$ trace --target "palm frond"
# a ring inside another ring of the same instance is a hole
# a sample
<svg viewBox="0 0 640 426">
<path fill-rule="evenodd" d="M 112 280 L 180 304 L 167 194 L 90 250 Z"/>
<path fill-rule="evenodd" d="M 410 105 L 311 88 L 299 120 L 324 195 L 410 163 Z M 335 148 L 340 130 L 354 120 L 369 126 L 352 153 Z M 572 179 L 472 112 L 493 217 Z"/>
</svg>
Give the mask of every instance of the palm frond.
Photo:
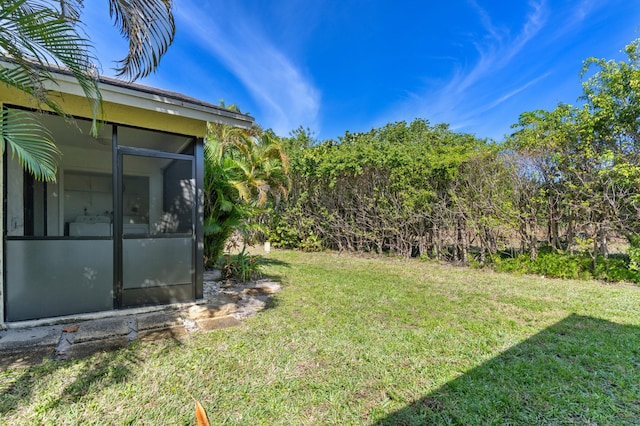
<svg viewBox="0 0 640 426">
<path fill-rule="evenodd" d="M 61 14 L 68 20 L 72 22 L 79 22 L 80 17 L 83 6 L 83 0 L 59 0 Z"/>
<path fill-rule="evenodd" d="M 266 187 L 259 187 L 258 191 L 257 204 L 260 208 L 261 207 L 265 206 L 268 200 L 269 187 L 268 186 Z"/>
<path fill-rule="evenodd" d="M 48 88 L 57 84 L 49 68 L 51 64 L 63 67 L 71 73 L 80 85 L 91 106 L 93 117 L 92 133 L 97 134 L 97 118 L 100 112 L 101 100 L 96 70 L 94 65 L 97 61 L 90 41 L 81 35 L 77 22 L 81 0 L 59 0 L 60 10 L 45 2 L 30 0 L 5 0 L 0 9 L 0 20 L 4 23 L 0 28 L 0 53 L 12 63 L 10 67 L 1 67 L 0 80 L 8 85 L 16 88 L 32 96 L 40 106 L 45 105 L 57 113 L 63 114 L 62 110 L 50 95 Z"/>
<path fill-rule="evenodd" d="M 119 66 L 116 70 L 119 76 L 124 77 L 132 81 L 148 75 L 158 66 L 160 59 L 166 52 L 173 41 L 175 34 L 175 24 L 172 9 L 174 0 L 109 0 L 110 13 L 121 33 L 129 42 L 129 48 L 127 56 L 119 62 Z"/>
<path fill-rule="evenodd" d="M 247 181 L 230 181 L 231 184 L 237 191 L 240 199 L 246 202 L 247 202 L 252 199 L 251 198 L 252 193 L 251 192 L 250 186 Z"/>
<path fill-rule="evenodd" d="M 48 181 L 55 181 L 57 169 L 57 160 L 61 154 L 56 146 L 50 133 L 35 117 L 33 113 L 19 110 L 0 110 L 1 141 L 3 153 L 7 145 L 11 148 L 11 156 L 15 156 L 24 169 L 31 173 L 38 179 Z"/>
</svg>

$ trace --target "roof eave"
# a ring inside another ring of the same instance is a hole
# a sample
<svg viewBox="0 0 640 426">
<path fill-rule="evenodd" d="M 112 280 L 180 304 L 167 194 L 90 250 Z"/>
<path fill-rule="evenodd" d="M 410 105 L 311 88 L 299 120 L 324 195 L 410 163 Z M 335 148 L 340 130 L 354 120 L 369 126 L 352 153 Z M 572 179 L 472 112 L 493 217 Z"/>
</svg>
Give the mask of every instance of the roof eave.
<svg viewBox="0 0 640 426">
<path fill-rule="evenodd" d="M 253 117 L 203 103 L 191 102 L 187 99 L 180 99 L 168 96 L 159 91 L 153 92 L 150 87 L 131 85 L 117 85 L 101 79 L 99 85 L 100 91 L 104 102 L 130 106 L 147 110 L 209 122 L 213 121 L 243 127 L 251 127 L 255 121 Z M 55 73 L 56 83 L 49 83 L 47 89 L 78 96 L 85 96 L 80 86 L 73 76 Z M 139 87 L 146 90 L 138 90 Z"/>
<path fill-rule="evenodd" d="M 255 119 L 249 115 L 243 114 L 193 98 L 177 93 L 106 77 L 99 77 L 99 86 L 103 101 L 120 105 L 124 105 L 141 109 L 208 122 L 219 122 L 241 127 L 250 127 L 254 125 Z M 85 97 L 85 94 L 75 77 L 66 69 L 50 65 L 47 70 L 54 76 L 55 81 L 47 81 L 44 86 L 49 90 L 81 97 Z M 0 62 L 0 66 L 9 68 L 16 65 L 4 57 Z"/>
</svg>

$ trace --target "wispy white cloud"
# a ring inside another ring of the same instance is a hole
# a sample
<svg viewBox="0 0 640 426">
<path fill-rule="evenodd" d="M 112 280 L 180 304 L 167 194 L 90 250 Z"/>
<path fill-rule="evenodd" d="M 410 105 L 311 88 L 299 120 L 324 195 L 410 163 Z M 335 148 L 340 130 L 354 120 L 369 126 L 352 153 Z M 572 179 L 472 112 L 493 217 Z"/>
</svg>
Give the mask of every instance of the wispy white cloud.
<svg viewBox="0 0 640 426">
<path fill-rule="evenodd" d="M 394 106 L 394 116 L 398 119 L 411 119 L 418 116 L 427 118 L 434 122 L 449 122 L 452 129 L 468 129 L 483 121 L 483 114 L 497 107 L 548 76 L 550 71 L 534 77 L 511 79 L 511 86 L 499 77 L 515 67 L 516 60 L 531 40 L 539 34 L 546 24 L 549 12 L 544 0 L 530 2 L 530 10 L 524 22 L 514 35 L 508 28 L 494 24 L 490 14 L 473 0 L 469 0 L 471 7 L 476 11 L 484 32 L 474 37 L 472 44 L 477 55 L 474 63 L 470 66 L 458 63 L 449 79 L 429 86 L 437 89 L 429 88 L 420 93 L 412 93 L 399 105 Z"/>
<path fill-rule="evenodd" d="M 478 111 L 481 112 L 492 109 L 497 106 L 523 91 L 542 80 L 551 75 L 551 72 L 547 72 L 540 76 L 539 76 L 512 90 L 490 103 L 483 109 Z"/>
<path fill-rule="evenodd" d="M 450 83 L 447 91 L 462 92 L 474 84 L 508 65 L 513 59 L 540 30 L 544 26 L 546 13 L 543 2 L 531 3 L 532 11 L 528 16 L 520 32 L 514 37 L 509 37 L 508 31 L 494 26 L 491 22 L 488 13 L 479 7 L 473 0 L 472 3 L 478 12 L 487 34 L 481 41 L 473 42 L 479 55 L 479 60 L 471 70 L 465 73 L 459 72 Z"/>
<path fill-rule="evenodd" d="M 232 20 L 221 19 L 221 11 L 208 10 L 201 4 L 196 7 L 190 1 L 184 1 L 176 8 L 178 24 L 182 31 L 188 32 L 192 39 L 197 41 L 206 54 L 216 58 L 228 68 L 250 93 L 260 110 L 260 125 L 272 128 L 279 134 L 286 134 L 291 130 L 301 125 L 319 129 L 320 92 L 310 80 L 291 60 L 270 41 L 245 11 L 236 10 L 225 15 L 234 16 Z"/>
<path fill-rule="evenodd" d="M 570 26 L 571 25 L 578 23 L 584 20 L 592 11 L 598 7 L 598 5 L 602 5 L 602 2 L 595 0 L 583 0 L 572 6 L 572 14 L 568 22 Z"/>
<path fill-rule="evenodd" d="M 565 17 L 561 25 L 557 25 L 552 29 L 552 33 L 548 36 L 550 42 L 556 41 L 564 37 L 568 34 L 579 32 L 580 26 L 584 24 L 585 21 L 597 14 L 601 8 L 611 7 L 607 3 L 599 0 L 579 0 L 562 10 L 556 13 L 560 13 Z"/>
</svg>

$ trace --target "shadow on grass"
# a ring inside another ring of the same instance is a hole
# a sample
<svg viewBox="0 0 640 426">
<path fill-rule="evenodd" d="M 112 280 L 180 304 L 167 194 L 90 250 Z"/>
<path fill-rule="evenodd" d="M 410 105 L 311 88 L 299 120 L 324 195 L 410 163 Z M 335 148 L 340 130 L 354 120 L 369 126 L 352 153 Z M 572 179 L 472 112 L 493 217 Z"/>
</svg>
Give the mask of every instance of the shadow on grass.
<svg viewBox="0 0 640 426">
<path fill-rule="evenodd" d="M 640 327 L 617 324 L 603 320 L 574 314 L 548 328 L 400 410 L 378 421 L 375 425 L 502 424 L 528 425 L 533 424 L 640 424 Z"/>
<path fill-rule="evenodd" d="M 89 392 L 98 392 L 105 388 L 125 381 L 131 372 L 131 367 L 139 362 L 133 348 L 124 348 L 116 351 L 100 353 L 84 360 L 66 362 L 62 361 L 46 360 L 41 364 L 14 370 L 19 375 L 15 380 L 5 377 L 8 383 L 0 383 L 0 418 L 15 410 L 21 405 L 28 404 L 34 397 L 34 389 L 51 378 L 58 369 L 71 367 L 74 363 L 84 364 L 79 372 L 72 378 L 65 382 L 61 389 L 50 390 L 51 395 L 38 395 L 44 400 L 43 404 L 38 405 L 37 410 L 45 411 L 66 403 L 76 402 Z"/>
<path fill-rule="evenodd" d="M 260 259 L 260 263 L 261 265 L 270 266 L 281 266 L 289 268 L 290 264 L 287 262 L 269 257 L 262 256 Z"/>
</svg>

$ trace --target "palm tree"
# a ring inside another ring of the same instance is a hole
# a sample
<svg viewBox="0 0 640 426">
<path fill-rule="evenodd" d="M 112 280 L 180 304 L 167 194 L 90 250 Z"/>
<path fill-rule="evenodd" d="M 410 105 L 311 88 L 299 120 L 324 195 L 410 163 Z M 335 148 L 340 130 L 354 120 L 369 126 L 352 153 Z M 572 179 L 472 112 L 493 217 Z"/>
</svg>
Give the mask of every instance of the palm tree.
<svg viewBox="0 0 640 426">
<path fill-rule="evenodd" d="M 264 132 L 257 126 L 247 129 L 239 128 L 217 123 L 210 123 L 205 148 L 205 182 L 204 186 L 205 198 L 204 208 L 205 228 L 205 256 L 214 262 L 222 252 L 226 240 L 235 230 L 247 225 L 250 219 L 262 211 L 270 198 L 276 203 L 287 195 L 290 185 L 288 173 L 289 160 L 282 146 L 271 131 Z"/>
<path fill-rule="evenodd" d="M 213 266 L 222 253 L 227 240 L 235 230 L 240 228 L 247 217 L 251 215 L 251 211 L 244 205 L 238 202 L 238 193 L 230 181 L 230 176 L 235 166 L 235 161 L 224 154 L 229 146 L 219 139 L 209 138 L 204 145 L 204 249 L 205 265 Z"/>
<path fill-rule="evenodd" d="M 229 181 L 236 190 L 241 201 L 263 208 L 271 195 L 278 202 L 282 197 L 287 195 L 290 184 L 288 173 L 289 159 L 282 145 L 271 131 L 264 132 L 259 126 L 255 125 L 250 128 L 240 128 L 218 123 L 210 123 L 208 127 L 208 141 L 218 142 L 216 151 L 219 158 L 223 157 L 229 160 L 227 173 Z"/>
<path fill-rule="evenodd" d="M 0 55 L 7 61 L 0 64 L 0 82 L 17 89 L 32 97 L 40 108 L 47 108 L 64 116 L 64 111 L 50 95 L 46 85 L 55 81 L 51 71 L 51 65 L 64 67 L 76 78 L 90 104 L 93 117 L 92 133 L 97 136 L 97 124 L 101 111 L 101 98 L 92 44 L 83 34 L 81 27 L 82 0 L 0 0 Z M 175 34 L 175 25 L 172 12 L 173 0 L 109 0 L 110 14 L 124 38 L 130 42 L 127 56 L 120 61 L 117 68 L 118 76 L 133 81 L 150 73 L 157 68 L 160 59 L 172 42 Z M 39 179 L 48 180 L 55 179 L 58 152 L 50 134 L 28 112 L 3 110 L 0 115 L 2 153 L 8 144 L 23 167 Z"/>
<path fill-rule="evenodd" d="M 248 203 L 253 203 L 259 207 L 264 207 L 271 195 L 277 204 L 282 197 L 287 196 L 290 185 L 288 173 L 289 159 L 282 146 L 272 133 L 267 132 L 255 137 L 243 139 L 241 144 L 235 146 L 240 155 L 236 156 L 235 172 L 231 182 L 238 191 L 241 200 Z"/>
</svg>

